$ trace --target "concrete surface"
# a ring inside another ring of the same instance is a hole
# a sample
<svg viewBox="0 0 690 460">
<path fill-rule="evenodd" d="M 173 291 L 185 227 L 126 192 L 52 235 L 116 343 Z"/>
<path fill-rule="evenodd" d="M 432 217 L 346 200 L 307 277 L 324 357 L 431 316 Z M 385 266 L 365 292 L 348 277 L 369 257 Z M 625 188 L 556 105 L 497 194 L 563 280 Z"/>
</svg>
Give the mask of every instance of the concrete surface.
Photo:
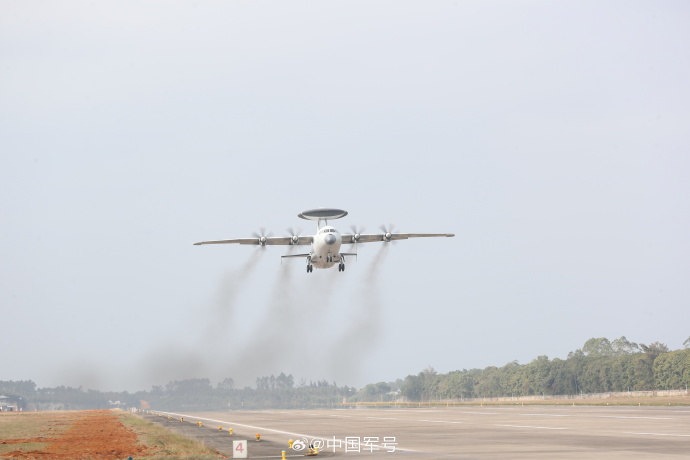
<svg viewBox="0 0 690 460">
<path fill-rule="evenodd" d="M 177 414 L 191 421 L 202 420 L 208 427 L 232 426 L 238 435 L 251 440 L 256 433 L 261 433 L 264 440 L 275 443 L 275 448 L 252 451 L 250 446 L 250 458 L 280 456 L 280 450 L 287 450 L 290 457 L 305 453 L 286 449 L 288 439 L 310 441 L 320 437 L 326 444 L 321 456 L 341 456 L 357 458 L 424 459 L 444 458 L 471 459 L 690 459 L 690 407 L 568 406 L 472 406 L 451 408 L 385 408 L 367 409 L 242 411 Z"/>
</svg>

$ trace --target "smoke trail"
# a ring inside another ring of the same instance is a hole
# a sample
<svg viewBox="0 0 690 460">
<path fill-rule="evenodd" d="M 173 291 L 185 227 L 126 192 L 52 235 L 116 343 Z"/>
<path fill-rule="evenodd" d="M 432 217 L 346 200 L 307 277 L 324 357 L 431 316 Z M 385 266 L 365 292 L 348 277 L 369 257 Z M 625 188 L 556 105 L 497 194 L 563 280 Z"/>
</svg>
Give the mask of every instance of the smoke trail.
<svg viewBox="0 0 690 460">
<path fill-rule="evenodd" d="M 382 244 L 365 273 L 364 278 L 354 296 L 352 320 L 344 332 L 334 344 L 330 352 L 327 362 L 331 365 L 330 372 L 338 381 L 352 381 L 356 379 L 361 371 L 361 365 L 363 358 L 382 338 L 382 320 L 383 304 L 381 300 L 378 279 L 380 268 L 388 253 L 388 244 Z"/>
<path fill-rule="evenodd" d="M 201 339 L 221 340 L 226 337 L 231 327 L 234 327 L 234 316 L 238 297 L 244 285 L 252 274 L 260 259 L 262 252 L 261 248 L 256 248 L 252 253 L 249 259 L 236 269 L 229 271 L 221 278 L 217 294 L 212 304 L 208 316 L 208 323 Z"/>
<path fill-rule="evenodd" d="M 311 371 L 317 364 L 317 356 L 320 345 L 317 332 L 324 326 L 322 320 L 344 275 L 334 270 L 318 270 L 314 273 L 294 278 L 295 265 L 287 265 L 282 268 L 272 286 L 264 316 L 252 330 L 248 339 L 240 346 L 232 365 L 233 379 L 252 383 L 254 378 L 285 371 L 294 374 Z"/>
<path fill-rule="evenodd" d="M 201 377 L 219 378 L 223 376 L 217 372 L 217 364 L 228 360 L 228 345 L 235 322 L 235 313 L 239 295 L 258 264 L 262 251 L 258 247 L 239 268 L 227 272 L 222 276 L 214 299 L 202 315 L 205 320 L 202 328 L 196 332 L 201 334 L 189 345 L 189 339 L 183 336 L 176 339 L 169 339 L 158 348 L 149 351 L 142 359 L 137 374 L 141 374 L 147 382 L 163 383 L 171 380 Z"/>
</svg>

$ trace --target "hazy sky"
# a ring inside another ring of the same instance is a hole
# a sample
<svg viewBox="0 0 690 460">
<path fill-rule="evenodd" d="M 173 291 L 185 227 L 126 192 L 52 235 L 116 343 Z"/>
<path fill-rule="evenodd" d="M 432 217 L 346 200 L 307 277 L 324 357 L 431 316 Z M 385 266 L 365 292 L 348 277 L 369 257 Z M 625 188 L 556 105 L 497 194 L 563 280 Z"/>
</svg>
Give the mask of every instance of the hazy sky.
<svg viewBox="0 0 690 460">
<path fill-rule="evenodd" d="M 441 372 L 532 360 L 539 355 L 564 358 L 591 337 L 621 337 L 644 344 L 659 340 L 675 350 L 690 334 L 690 5 L 685 1 L 399 1 L 35 2 L 2 0 L 0 14 L 0 380 L 32 379 L 40 386 L 68 385 L 130 391 L 189 377 L 234 378 L 240 384 L 253 384 L 257 376 L 291 372 L 297 381 L 323 379 L 354 386 L 416 374 L 429 365 Z M 345 232 L 354 224 L 372 231 L 391 223 L 401 232 L 455 232 L 457 237 L 362 245 L 344 274 L 335 269 L 307 274 L 303 260 L 280 261 L 286 247 L 192 246 L 194 241 L 249 236 L 262 227 L 282 236 L 290 226 L 311 234 L 316 227 L 296 215 L 314 207 L 343 207 L 350 215 L 332 223 Z"/>
</svg>

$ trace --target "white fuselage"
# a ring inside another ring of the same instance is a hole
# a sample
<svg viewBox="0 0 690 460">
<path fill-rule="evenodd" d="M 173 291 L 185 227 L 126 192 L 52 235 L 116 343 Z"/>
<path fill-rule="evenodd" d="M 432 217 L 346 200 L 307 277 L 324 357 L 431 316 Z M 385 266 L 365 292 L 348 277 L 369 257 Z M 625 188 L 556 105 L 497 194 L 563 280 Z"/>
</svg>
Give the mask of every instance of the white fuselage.
<svg viewBox="0 0 690 460">
<path fill-rule="evenodd" d="M 319 229 L 313 240 L 311 255 L 311 263 L 314 267 L 322 269 L 330 268 L 337 263 L 340 263 L 341 259 L 340 250 L 342 242 L 342 238 L 340 234 L 334 227 L 328 226 L 324 226 Z"/>
</svg>

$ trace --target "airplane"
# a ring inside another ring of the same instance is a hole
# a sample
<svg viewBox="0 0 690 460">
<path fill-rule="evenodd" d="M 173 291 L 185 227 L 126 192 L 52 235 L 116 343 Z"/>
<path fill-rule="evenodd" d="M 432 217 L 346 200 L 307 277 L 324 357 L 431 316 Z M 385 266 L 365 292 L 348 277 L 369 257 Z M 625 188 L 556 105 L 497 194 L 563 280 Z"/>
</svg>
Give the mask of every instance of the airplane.
<svg viewBox="0 0 690 460">
<path fill-rule="evenodd" d="M 340 252 L 341 245 L 371 242 L 388 242 L 412 238 L 427 237 L 452 237 L 456 235 L 449 233 L 393 233 L 389 230 L 383 229 L 383 233 L 377 234 L 369 234 L 359 233 L 353 229 L 353 233 L 341 233 L 335 228 L 327 224 L 329 220 L 339 219 L 346 216 L 348 212 L 340 209 L 330 208 L 319 208 L 301 212 L 298 217 L 307 220 L 316 221 L 317 229 L 316 235 L 310 236 L 300 236 L 294 233 L 290 236 L 280 237 L 257 235 L 255 237 L 223 240 L 205 241 L 194 243 L 194 245 L 225 244 L 257 245 L 261 246 L 274 245 L 287 245 L 291 246 L 312 245 L 309 253 L 283 255 L 282 258 L 295 258 L 302 257 L 306 258 L 308 273 L 312 272 L 314 267 L 321 269 L 327 269 L 333 267 L 337 262 L 339 271 L 345 271 L 345 256 L 357 256 L 357 252 Z"/>
</svg>

